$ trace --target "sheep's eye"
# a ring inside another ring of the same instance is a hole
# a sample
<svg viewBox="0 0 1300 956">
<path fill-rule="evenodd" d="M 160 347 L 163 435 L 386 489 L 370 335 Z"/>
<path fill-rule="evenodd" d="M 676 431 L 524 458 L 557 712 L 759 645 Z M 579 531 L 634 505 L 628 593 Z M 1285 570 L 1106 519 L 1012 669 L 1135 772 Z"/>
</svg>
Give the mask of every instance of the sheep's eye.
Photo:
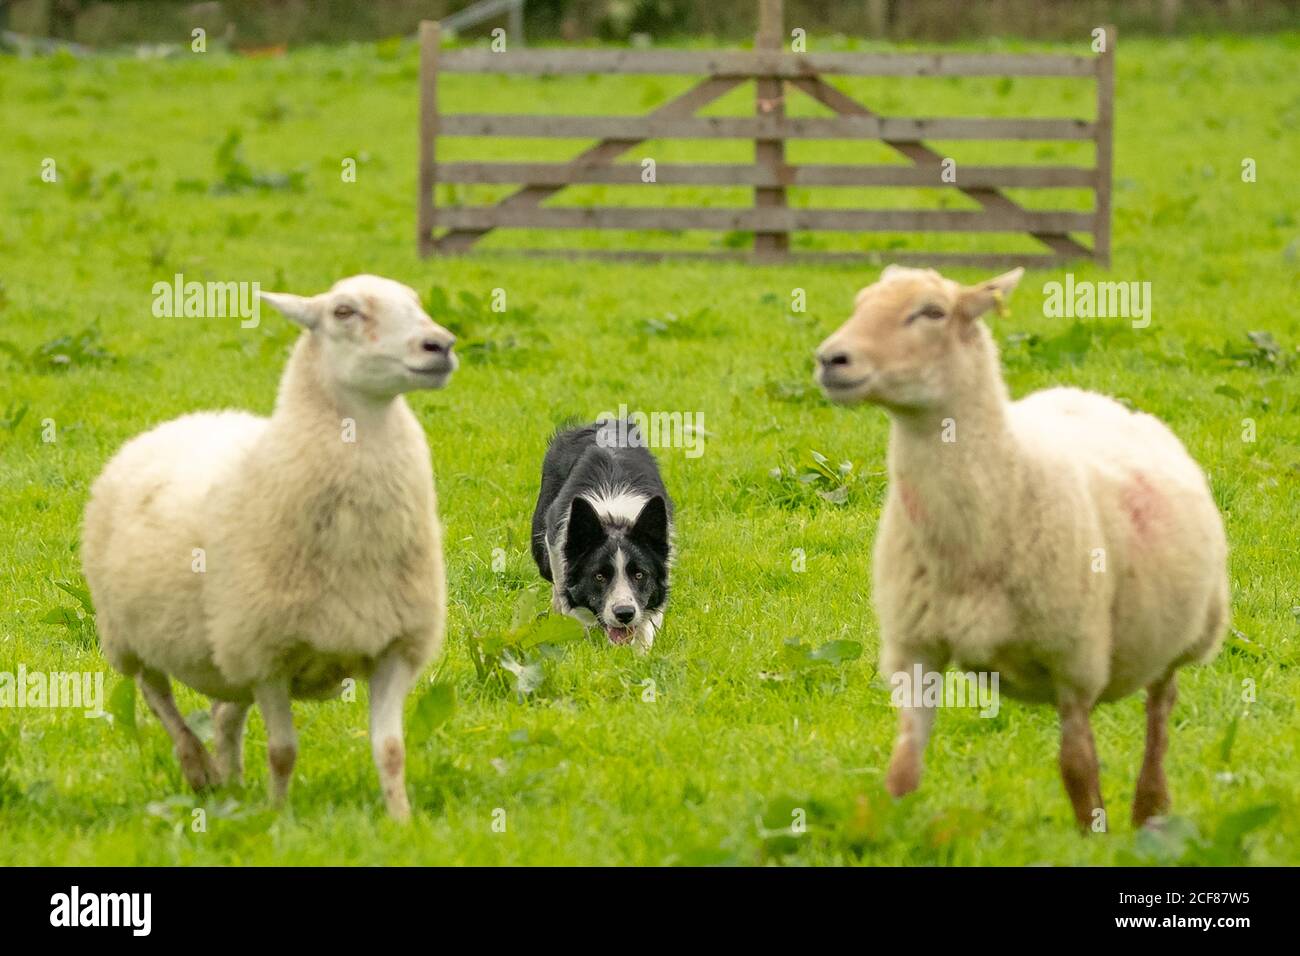
<svg viewBox="0 0 1300 956">
<path fill-rule="evenodd" d="M 916 318 L 921 317 L 935 320 L 944 318 L 946 314 L 942 308 L 936 305 L 930 304 L 920 309 L 909 318 L 909 321 Z"/>
<path fill-rule="evenodd" d="M 351 307 L 346 305 L 338 305 L 334 311 L 334 316 L 339 319 L 346 319 L 356 314 L 355 310 Z"/>
</svg>

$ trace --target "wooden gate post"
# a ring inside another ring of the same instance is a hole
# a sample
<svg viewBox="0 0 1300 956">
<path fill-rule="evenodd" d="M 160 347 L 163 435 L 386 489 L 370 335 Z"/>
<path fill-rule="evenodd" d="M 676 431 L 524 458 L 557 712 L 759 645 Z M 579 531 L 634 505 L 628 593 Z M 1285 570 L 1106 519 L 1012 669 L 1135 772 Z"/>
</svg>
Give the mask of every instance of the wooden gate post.
<svg viewBox="0 0 1300 956">
<path fill-rule="evenodd" d="M 867 5 L 868 26 L 873 39 L 882 39 L 886 37 L 889 27 L 889 0 L 868 0 Z"/>
<path fill-rule="evenodd" d="M 435 215 L 436 158 L 435 141 L 438 131 L 437 76 L 440 39 L 440 29 L 437 21 L 421 21 L 419 28 L 420 61 L 419 66 L 419 150 L 417 220 L 417 251 L 422 258 L 434 252 L 433 232 Z"/>
<path fill-rule="evenodd" d="M 783 41 L 783 0 L 759 0 L 759 26 L 754 45 L 759 50 L 781 51 Z M 779 120 L 784 117 L 784 82 L 776 76 L 756 78 L 756 113 L 759 118 L 767 117 Z M 755 164 L 773 170 L 779 178 L 785 163 L 784 141 L 780 138 L 772 140 L 755 140 Z M 782 257 L 789 250 L 789 236 L 786 231 L 773 232 L 756 232 L 754 238 L 754 250 L 757 256 Z M 755 208 L 785 208 L 788 203 L 784 186 L 755 188 Z"/>
<path fill-rule="evenodd" d="M 511 7 L 508 14 L 508 30 L 510 41 L 520 48 L 525 47 L 525 37 L 524 0 L 518 0 Z"/>
<path fill-rule="evenodd" d="M 1116 37 L 1115 26 L 1104 26 L 1105 48 L 1096 59 L 1097 79 L 1096 153 L 1094 165 L 1096 171 L 1095 194 L 1095 221 L 1093 231 L 1093 258 L 1104 267 L 1109 268 L 1111 263 L 1111 206 L 1115 77 L 1114 61 Z"/>
</svg>

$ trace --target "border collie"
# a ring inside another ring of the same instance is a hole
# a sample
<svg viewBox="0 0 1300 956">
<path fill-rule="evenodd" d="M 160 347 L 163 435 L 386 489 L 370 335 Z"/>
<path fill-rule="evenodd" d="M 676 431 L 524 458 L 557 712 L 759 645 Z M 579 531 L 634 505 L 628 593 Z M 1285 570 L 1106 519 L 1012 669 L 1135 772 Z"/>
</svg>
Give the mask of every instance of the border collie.
<svg viewBox="0 0 1300 956">
<path fill-rule="evenodd" d="M 593 424 L 556 432 L 543 459 L 540 491 L 532 525 L 532 552 L 542 577 L 552 583 L 555 609 L 576 618 L 587 627 L 601 625 L 612 644 L 632 644 L 641 652 L 649 651 L 664 616 L 672 551 L 672 505 L 653 457 L 633 422 L 604 418 Z"/>
</svg>

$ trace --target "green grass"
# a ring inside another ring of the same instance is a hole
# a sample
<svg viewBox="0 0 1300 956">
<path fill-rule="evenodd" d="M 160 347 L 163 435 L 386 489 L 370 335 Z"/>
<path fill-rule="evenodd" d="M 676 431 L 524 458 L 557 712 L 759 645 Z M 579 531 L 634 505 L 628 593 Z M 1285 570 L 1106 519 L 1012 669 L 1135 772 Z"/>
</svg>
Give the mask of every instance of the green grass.
<svg viewBox="0 0 1300 956">
<path fill-rule="evenodd" d="M 1113 279 L 1152 282 L 1154 322 L 1141 331 L 1119 321 L 1076 328 L 1042 314 L 1042 285 L 1064 271 L 1029 273 L 1004 319 L 993 319 L 1014 394 L 1064 383 L 1111 393 L 1166 420 L 1209 472 L 1231 540 L 1235 638 L 1212 665 L 1184 671 L 1167 767 L 1179 821 L 1166 842 L 1135 834 L 1126 821 L 1142 744 L 1141 697 L 1099 708 L 1094 720 L 1113 832 L 1079 838 L 1056 771 L 1056 715 L 1007 701 L 992 721 L 968 711 L 941 713 L 920 792 L 895 804 L 884 795 L 881 774 L 895 726 L 886 688 L 872 666 L 879 640 L 869 598 L 870 548 L 882 499 L 887 420 L 876 409 L 833 409 L 811 388 L 811 348 L 840 321 L 877 266 L 621 265 L 535 261 L 500 253 L 449 262 L 414 257 L 415 57 L 410 44 L 302 51 L 280 60 L 243 61 L 219 53 L 168 61 L 0 58 L 6 146 L 0 155 L 0 337 L 13 347 L 1 355 L 0 670 L 107 670 L 90 625 L 47 623 L 50 610 L 77 604 L 55 581 L 81 581 L 76 539 L 89 484 L 122 441 L 175 415 L 216 406 L 269 411 L 292 330 L 270 314 L 252 331 L 232 320 L 153 318 L 151 285 L 176 273 L 310 293 L 356 271 L 376 272 L 474 303 L 445 318 L 461 335 L 464 364 L 448 391 L 411 398 L 433 448 L 450 576 L 450 635 L 436 678 L 454 685 L 459 704 L 445 724 L 412 740 L 409 779 L 417 816 L 408 830 L 385 820 L 367 744 L 365 699 L 297 706 L 301 751 L 287 812 L 265 806 L 265 736 L 258 716 L 250 723 L 247 791 L 199 802 L 186 794 L 165 732 L 139 704 L 140 735 L 69 710 L 0 709 L 0 863 L 754 863 L 987 864 L 1161 862 L 1300 863 L 1300 656 L 1297 652 L 1300 373 L 1285 366 L 1299 340 L 1294 162 L 1300 151 L 1300 95 L 1292 81 L 1300 37 L 1130 42 L 1119 51 Z M 523 701 L 477 679 L 468 648 L 473 637 L 507 628 L 521 591 L 540 585 L 526 543 L 544 441 L 557 421 L 618 407 L 637 409 L 703 412 L 708 436 L 702 458 L 663 449 L 660 462 L 678 506 L 679 558 L 667 627 L 648 659 L 592 641 L 557 650 L 540 691 Z M 1051 81 L 851 82 L 848 88 L 887 112 L 1090 114 L 1090 93 Z M 682 85 L 666 78 L 522 81 L 458 78 L 443 84 L 444 109 L 644 112 Z M 1024 239 L 856 236 L 818 242 L 839 248 L 1031 248 Z M 843 505 L 817 495 L 831 486 L 771 476 L 775 467 L 806 464 L 814 451 L 855 466 Z M 301 189 L 211 190 L 241 170 L 215 157 L 232 129 L 253 172 L 300 173 Z M 938 145 L 959 160 L 1090 161 L 1086 147 Z M 858 642 L 860 658 L 792 672 L 785 640 Z M 874 144 L 839 144 L 816 154 L 831 160 L 890 159 Z M 677 248 L 718 247 L 719 237 L 664 235 L 651 241 Z M 671 201 L 747 202 L 744 192 L 680 192 Z M 934 195 L 879 193 L 858 202 L 937 205 Z M 809 817 L 803 836 L 772 835 L 798 807 Z M 561 156 L 565 149 L 518 143 L 496 155 Z M 682 160 L 699 150 L 651 146 L 628 155 Z M 646 236 L 540 237 L 622 247 Z M 1231 831 L 1271 804 L 1281 811 L 1240 839 Z M 1086 209 L 1087 195 L 1019 197 Z M 1247 332 L 1269 331 L 1281 353 L 1251 345 Z M 795 194 L 796 203 L 851 202 L 825 192 Z M 585 197 L 629 202 L 626 191 L 591 188 Z M 358 182 L 341 181 L 343 157 L 360 160 Z M 1241 182 L 1242 157 L 1257 160 L 1258 182 Z M 44 158 L 56 159 L 59 183 L 40 181 Z M 507 291 L 505 314 L 486 307 L 494 288 Z M 793 289 L 806 290 L 807 313 L 790 312 Z M 206 833 L 191 828 L 194 807 L 208 809 Z M 181 690 L 182 710 L 198 711 L 204 699 Z M 444 157 L 469 156 L 478 145 L 454 143 Z M 1256 422 L 1256 441 L 1242 441 L 1244 418 Z M 495 809 L 506 810 L 506 833 L 493 831 Z M 717 109 L 746 109 L 744 92 Z M 746 158 L 743 144 L 712 159 Z M 1079 280 L 1107 274 L 1079 263 Z M 1242 681 L 1257 688 L 1247 714 Z"/>
</svg>

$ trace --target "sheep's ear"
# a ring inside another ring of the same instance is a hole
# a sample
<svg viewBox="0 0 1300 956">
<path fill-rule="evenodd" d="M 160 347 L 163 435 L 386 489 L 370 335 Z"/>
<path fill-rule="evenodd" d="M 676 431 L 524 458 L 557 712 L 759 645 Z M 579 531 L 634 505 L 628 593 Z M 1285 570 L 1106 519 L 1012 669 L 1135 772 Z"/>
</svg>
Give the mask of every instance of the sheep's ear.
<svg viewBox="0 0 1300 956">
<path fill-rule="evenodd" d="M 907 271 L 906 268 L 897 264 L 890 264 L 884 268 L 880 276 L 880 280 L 885 280 Z"/>
<path fill-rule="evenodd" d="M 1004 314 L 1006 300 L 1014 290 L 1024 273 L 1023 267 L 1017 267 L 1011 271 L 977 284 L 963 288 L 958 298 L 958 310 L 969 319 L 977 318 L 992 308 L 996 308 L 1000 314 Z"/>
<path fill-rule="evenodd" d="M 259 292 L 260 298 L 273 306 L 291 321 L 306 329 L 314 329 L 319 321 L 319 311 L 316 299 L 287 293 Z"/>
</svg>

